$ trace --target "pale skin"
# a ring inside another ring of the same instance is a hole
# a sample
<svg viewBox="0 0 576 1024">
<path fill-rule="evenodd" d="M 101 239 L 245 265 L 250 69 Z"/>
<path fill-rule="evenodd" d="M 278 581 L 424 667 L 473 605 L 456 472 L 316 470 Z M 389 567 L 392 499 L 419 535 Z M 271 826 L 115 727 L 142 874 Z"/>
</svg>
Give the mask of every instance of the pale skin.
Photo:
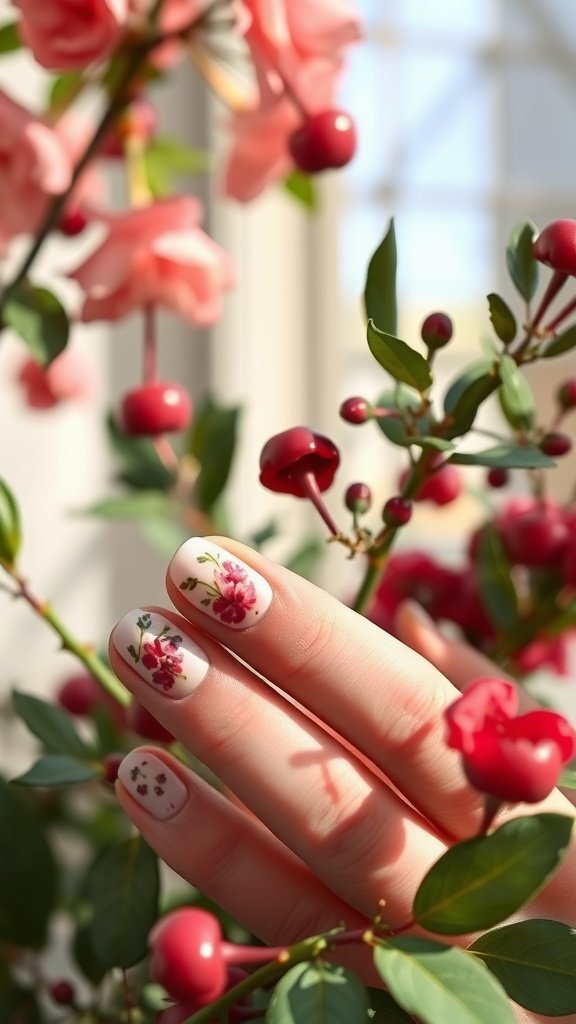
<svg viewBox="0 0 576 1024">
<path fill-rule="evenodd" d="M 165 862 L 270 945 L 284 945 L 343 923 L 354 930 L 373 918 L 382 899 L 386 903 L 383 917 L 394 928 L 409 921 L 412 898 L 423 875 L 453 841 L 476 834 L 484 802 L 464 778 L 458 754 L 445 746 L 443 712 L 470 680 L 498 671 L 477 652 L 448 640 L 410 603 L 399 610 L 397 626 L 401 641 L 392 637 L 320 589 L 250 549 L 226 538 L 211 539 L 264 577 L 272 588 L 273 599 L 264 617 L 246 630 L 236 630 L 193 607 L 168 576 L 166 589 L 173 608 L 156 609 L 203 648 L 211 663 L 205 678 L 191 695 L 172 701 L 148 684 L 111 644 L 112 668 L 143 705 L 237 797 L 233 800 L 215 790 L 164 750 L 156 752 L 186 786 L 186 803 L 171 820 L 157 821 L 117 782 L 117 798 L 139 831 Z M 576 847 L 574 843 L 559 872 L 523 915 L 547 917 L 576 925 Z M 575 816 L 574 805 L 557 790 L 541 804 L 508 808 L 498 819 L 545 809 Z M 369 983 L 375 983 L 367 956 L 349 947 L 344 958 Z M 517 1010 L 521 1023 L 552 1019 Z M 554 1020 L 574 1021 L 575 1015 Z"/>
</svg>

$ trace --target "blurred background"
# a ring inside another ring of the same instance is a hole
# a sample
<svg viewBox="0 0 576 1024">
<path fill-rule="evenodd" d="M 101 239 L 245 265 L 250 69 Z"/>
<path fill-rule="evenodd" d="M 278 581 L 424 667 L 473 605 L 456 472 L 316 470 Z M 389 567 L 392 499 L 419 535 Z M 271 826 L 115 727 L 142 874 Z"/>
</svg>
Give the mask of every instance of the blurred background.
<svg viewBox="0 0 576 1024">
<path fill-rule="evenodd" d="M 318 210 L 312 215 L 278 187 L 245 208 L 221 198 L 218 177 L 191 179 L 189 188 L 206 202 L 206 228 L 236 260 L 239 286 L 226 300 L 226 317 L 216 330 L 195 333 L 168 316 L 161 318 L 162 375 L 182 381 L 198 400 L 209 390 L 221 400 L 242 405 L 241 446 L 228 499 L 234 535 L 243 538 L 275 516 L 282 536 L 269 550 L 281 558 L 304 530 L 321 530 L 297 500 L 265 493 L 258 483 L 258 455 L 266 438 L 299 422 L 329 434 L 343 449 L 343 465 L 329 503 L 343 521 L 342 496 L 348 482 L 365 479 L 375 490 L 375 521 L 385 498 L 394 492 L 404 453 L 384 443 L 373 425 L 355 429 L 338 419 L 341 400 L 356 393 L 374 400 L 387 383 L 367 350 L 360 299 L 368 259 L 394 215 L 398 239 L 400 336 L 416 343 L 422 319 L 434 309 L 449 312 L 455 323 L 455 340 L 437 361 L 440 383 L 481 350 L 481 339 L 490 334 L 485 295 L 494 290 L 512 299 L 505 274 L 504 250 L 511 228 L 527 216 L 541 227 L 554 218 L 576 216 L 576 23 L 573 0 L 373 0 L 356 0 L 365 23 L 365 41 L 355 49 L 342 88 L 342 103 L 357 120 L 360 142 L 357 158 L 343 173 L 327 175 L 318 184 Z M 38 413 L 27 408 L 14 379 L 23 351 L 10 337 L 0 347 L 0 472 L 21 500 L 26 538 L 22 566 L 38 594 L 53 599 L 65 621 L 81 638 L 102 646 L 116 620 L 136 604 L 162 602 L 166 554 L 153 549 L 135 525 L 86 519 L 78 511 L 112 492 L 113 471 L 103 424 L 106 412 L 139 378 L 141 326 L 135 317 L 108 331 L 99 325 L 74 329 L 74 344 L 89 362 L 96 392 L 93 400 Z M 54 636 L 25 608 L 0 593 L 0 695 L 14 686 L 45 693 L 76 666 L 67 655 L 57 658 Z M 181 65 L 171 81 L 155 90 L 161 129 L 218 152 L 224 143 L 226 116 L 187 65 Z M 470 526 L 484 514 L 477 493 L 467 494 L 446 510 L 420 506 L 406 535 L 406 544 L 434 548 L 448 558 L 456 558 Z M 36 281 L 53 281 L 59 294 L 74 296 L 61 277 L 94 243 L 84 237 L 72 246 L 49 245 L 35 271 Z M 15 54 L 0 60 L 0 88 L 33 106 L 42 91 L 41 73 Z M 358 568 L 333 547 L 318 573 L 323 586 L 344 597 L 351 591 Z M 555 381 L 575 371 L 568 356 L 532 376 L 544 421 Z M 556 482 L 562 494 L 574 477 L 575 463 L 566 460 Z M 1 738 L 3 760 L 19 742 L 19 733 Z M 12 20 L 8 0 L 0 0 L 0 21 Z M 112 175 L 109 188 L 121 202 L 123 185 Z M 483 477 L 470 475 L 471 489 L 482 490 Z"/>
</svg>

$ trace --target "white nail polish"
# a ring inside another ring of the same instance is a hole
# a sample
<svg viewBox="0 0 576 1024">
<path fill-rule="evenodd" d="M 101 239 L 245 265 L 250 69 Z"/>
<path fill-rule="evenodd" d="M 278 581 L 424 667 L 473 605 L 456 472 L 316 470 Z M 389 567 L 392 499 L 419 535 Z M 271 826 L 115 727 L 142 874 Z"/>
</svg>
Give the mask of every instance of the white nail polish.
<svg viewBox="0 0 576 1024">
<path fill-rule="evenodd" d="M 268 582 L 251 568 L 220 547 L 202 538 L 192 538 L 183 544 L 172 559 L 169 568 L 169 577 L 192 605 L 218 621 L 227 625 L 233 629 L 242 630 L 254 625 L 265 615 L 272 598 L 272 591 Z"/>
<path fill-rule="evenodd" d="M 168 767 L 164 761 L 147 751 L 135 750 L 128 753 L 121 763 L 117 774 L 126 789 L 137 802 L 157 820 L 166 821 L 178 814 L 187 802 L 188 794 L 186 787 L 179 777 Z"/>
<path fill-rule="evenodd" d="M 116 626 L 112 635 L 112 642 L 118 652 L 152 688 L 173 699 L 181 698 L 193 692 L 205 677 L 209 667 L 208 657 L 203 650 L 168 619 L 158 613 L 137 609 L 127 614 Z"/>
</svg>

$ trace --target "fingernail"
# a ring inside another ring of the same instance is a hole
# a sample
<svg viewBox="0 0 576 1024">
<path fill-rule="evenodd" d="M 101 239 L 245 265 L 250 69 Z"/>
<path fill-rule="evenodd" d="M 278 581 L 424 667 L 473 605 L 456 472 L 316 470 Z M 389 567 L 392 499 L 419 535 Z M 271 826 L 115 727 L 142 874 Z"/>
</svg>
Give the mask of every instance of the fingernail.
<svg viewBox="0 0 576 1024">
<path fill-rule="evenodd" d="M 187 802 L 188 794 L 186 787 L 179 777 L 168 767 L 164 761 L 147 751 L 134 750 L 128 753 L 121 763 L 117 775 L 129 793 L 145 810 L 158 820 L 165 821 L 179 813 Z"/>
<path fill-rule="evenodd" d="M 209 667 L 209 659 L 203 650 L 169 620 L 160 614 L 141 609 L 137 609 L 128 613 L 117 625 L 112 634 L 112 643 L 118 652 L 152 688 L 173 699 L 183 698 L 193 692 L 204 679 Z"/>
<path fill-rule="evenodd" d="M 265 615 L 272 598 L 272 591 L 267 581 L 243 562 L 232 556 L 224 549 L 202 538 L 192 538 L 184 543 L 172 559 L 168 571 L 170 578 L 192 605 L 218 621 L 238 630 L 242 630 L 254 625 Z"/>
</svg>

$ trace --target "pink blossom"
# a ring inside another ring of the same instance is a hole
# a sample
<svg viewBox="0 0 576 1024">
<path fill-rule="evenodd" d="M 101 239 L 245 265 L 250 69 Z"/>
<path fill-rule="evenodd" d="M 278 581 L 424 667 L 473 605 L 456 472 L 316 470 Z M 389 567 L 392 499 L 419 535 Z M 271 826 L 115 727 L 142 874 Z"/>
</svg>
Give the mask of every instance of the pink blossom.
<svg viewBox="0 0 576 1024">
<path fill-rule="evenodd" d="M 360 38 L 359 18 L 350 0 L 243 0 L 251 21 L 245 35 L 252 51 L 260 87 L 260 97 L 256 109 L 236 114 L 232 125 L 233 143 L 225 178 L 226 193 L 243 201 L 253 198 L 271 182 L 283 176 L 293 165 L 288 150 L 288 137 L 302 122 L 302 108 L 310 115 L 333 106 L 345 47 Z"/>
<path fill-rule="evenodd" d="M 199 226 L 202 211 L 198 201 L 190 196 L 155 202 L 148 206 L 118 215 L 97 214 L 108 227 L 107 237 L 97 250 L 69 276 L 80 284 L 85 294 L 81 315 L 82 321 L 117 320 L 138 309 L 155 303 L 167 307 L 192 324 L 203 326 L 214 323 L 221 315 L 223 292 L 233 285 L 233 271 L 231 259 Z"/>
<path fill-rule="evenodd" d="M 93 389 L 93 372 L 91 366 L 73 349 L 67 347 L 46 369 L 32 358 L 26 358 L 19 369 L 17 378 L 24 391 L 26 404 L 32 409 L 47 409 L 73 399 L 85 399 L 91 396 Z"/>
<path fill-rule="evenodd" d="M 50 198 L 66 190 L 69 185 L 72 171 L 71 160 L 66 147 L 56 131 L 35 118 L 30 112 L 0 91 L 0 247 L 16 235 L 30 233 L 36 230 L 45 214 Z"/>
<path fill-rule="evenodd" d="M 254 584 L 248 580 L 247 572 L 236 564 L 228 561 L 223 563 L 223 570 L 216 571 L 214 575 L 215 584 L 221 595 L 215 599 L 212 608 L 213 612 L 220 617 L 223 622 L 230 623 L 236 623 L 241 622 L 256 603 L 257 597 Z"/>
<path fill-rule="evenodd" d="M 40 0 L 14 0 L 21 13 L 20 33 L 24 42 L 31 50 L 37 62 L 48 70 L 65 71 L 84 68 L 90 64 L 103 61 L 117 45 L 127 18 L 128 8 L 127 0 Z"/>
</svg>

